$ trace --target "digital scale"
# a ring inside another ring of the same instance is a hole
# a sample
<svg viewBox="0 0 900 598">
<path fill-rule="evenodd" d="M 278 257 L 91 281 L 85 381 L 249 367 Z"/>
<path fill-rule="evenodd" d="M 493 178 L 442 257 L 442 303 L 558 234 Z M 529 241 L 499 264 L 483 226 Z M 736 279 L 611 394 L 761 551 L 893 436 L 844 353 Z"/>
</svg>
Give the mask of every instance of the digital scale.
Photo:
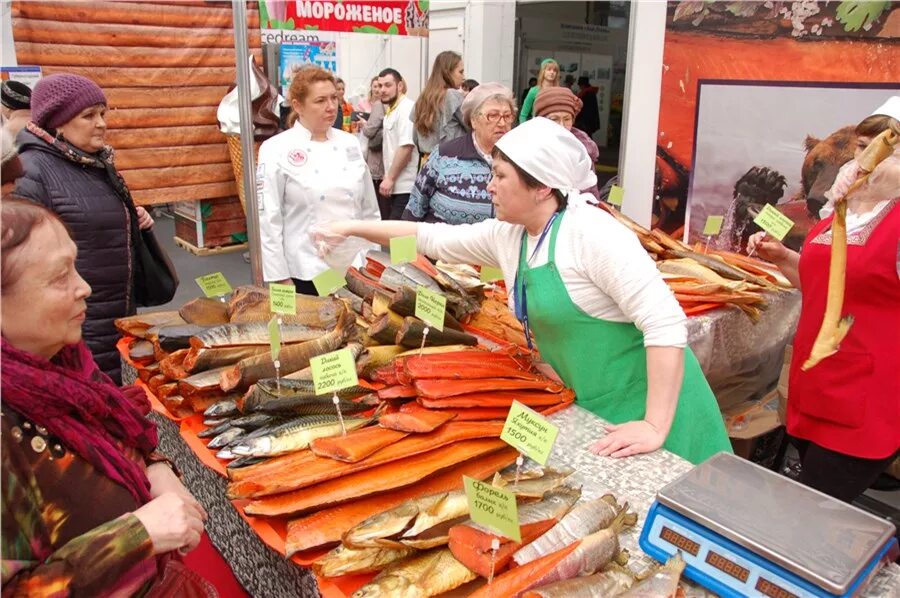
<svg viewBox="0 0 900 598">
<path fill-rule="evenodd" d="M 899 552 L 893 524 L 734 455 L 720 452 L 661 489 L 649 511 L 640 539 L 641 550 L 663 563 L 679 551 L 686 563 L 685 576 L 725 598 L 760 596 L 779 598 L 841 597 L 858 596 L 883 565 L 896 559 Z"/>
</svg>

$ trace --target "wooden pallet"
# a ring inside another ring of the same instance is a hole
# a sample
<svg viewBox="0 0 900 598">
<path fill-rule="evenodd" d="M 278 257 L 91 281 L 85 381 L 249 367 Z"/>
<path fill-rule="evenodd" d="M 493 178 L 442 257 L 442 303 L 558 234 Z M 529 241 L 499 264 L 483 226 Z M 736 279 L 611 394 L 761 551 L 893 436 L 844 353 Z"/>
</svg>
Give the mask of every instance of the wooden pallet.
<svg viewBox="0 0 900 598">
<path fill-rule="evenodd" d="M 248 249 L 248 244 L 244 243 L 208 248 L 200 248 L 175 235 L 174 242 L 183 249 L 197 256 L 205 257 L 205 256 L 225 254 L 240 251 L 244 251 Z"/>
</svg>

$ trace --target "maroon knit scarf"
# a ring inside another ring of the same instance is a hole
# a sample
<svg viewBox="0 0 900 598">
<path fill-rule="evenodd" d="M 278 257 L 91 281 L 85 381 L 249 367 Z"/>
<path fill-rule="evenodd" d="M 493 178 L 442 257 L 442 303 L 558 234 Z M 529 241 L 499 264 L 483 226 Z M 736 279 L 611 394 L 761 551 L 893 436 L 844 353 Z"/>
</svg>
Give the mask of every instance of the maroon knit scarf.
<svg viewBox="0 0 900 598">
<path fill-rule="evenodd" d="M 119 388 L 99 370 L 84 342 L 65 347 L 50 360 L 15 348 L 3 337 L 2 342 L 2 371 L 0 375 L 0 391 L 3 403 L 34 423 L 43 427 L 105 475 L 128 490 L 141 505 L 151 501 L 150 486 L 143 466 L 123 453 L 120 444 L 147 455 L 157 447 L 158 439 L 155 426 L 144 417 L 150 409 L 142 390 L 135 387 Z"/>
</svg>

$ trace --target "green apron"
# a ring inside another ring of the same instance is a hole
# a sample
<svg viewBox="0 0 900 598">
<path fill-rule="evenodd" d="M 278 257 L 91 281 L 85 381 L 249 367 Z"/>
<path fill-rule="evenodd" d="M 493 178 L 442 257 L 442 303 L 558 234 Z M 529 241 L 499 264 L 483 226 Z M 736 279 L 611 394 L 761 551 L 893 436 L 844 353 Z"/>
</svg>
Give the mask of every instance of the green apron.
<svg viewBox="0 0 900 598">
<path fill-rule="evenodd" d="M 642 333 L 634 324 L 605 321 L 588 315 L 571 300 L 555 263 L 556 237 L 564 212 L 554 219 L 550 234 L 548 263 L 530 269 L 526 255 L 526 238 L 523 232 L 517 285 L 525 285 L 528 324 L 533 332 L 542 358 L 552 366 L 566 384 L 574 389 L 578 404 L 615 425 L 641 419 L 645 417 L 647 384 L 646 355 Z M 720 451 L 732 451 L 719 407 L 694 354 L 688 346 L 685 350 L 684 377 L 676 411 L 664 448 L 695 464 Z"/>
</svg>

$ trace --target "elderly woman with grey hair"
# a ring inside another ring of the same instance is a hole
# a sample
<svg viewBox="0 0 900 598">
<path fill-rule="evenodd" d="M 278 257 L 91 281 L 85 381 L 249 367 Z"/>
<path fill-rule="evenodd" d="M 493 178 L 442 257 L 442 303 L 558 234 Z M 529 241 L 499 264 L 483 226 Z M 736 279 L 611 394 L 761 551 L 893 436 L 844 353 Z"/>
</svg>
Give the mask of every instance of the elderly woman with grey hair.
<svg viewBox="0 0 900 598">
<path fill-rule="evenodd" d="M 487 187 L 491 177 L 492 152 L 497 141 L 510 130 L 516 114 L 516 108 L 511 90 L 498 83 L 486 83 L 476 87 L 466 97 L 460 108 L 463 121 L 473 132 L 443 143 L 434 150 L 418 174 L 410 199 L 402 218 L 409 221 L 440 222 L 451 224 L 475 223 L 493 217 L 493 208 Z"/>
</svg>

